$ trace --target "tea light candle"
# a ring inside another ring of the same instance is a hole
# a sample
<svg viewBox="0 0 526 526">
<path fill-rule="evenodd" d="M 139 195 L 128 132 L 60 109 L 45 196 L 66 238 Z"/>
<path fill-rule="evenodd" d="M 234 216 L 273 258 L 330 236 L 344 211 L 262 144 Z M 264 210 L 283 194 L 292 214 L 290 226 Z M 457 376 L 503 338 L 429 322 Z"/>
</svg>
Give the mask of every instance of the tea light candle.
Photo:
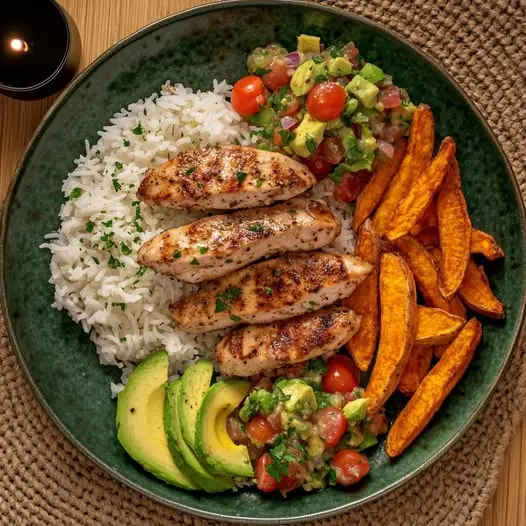
<svg viewBox="0 0 526 526">
<path fill-rule="evenodd" d="M 68 13 L 53 0 L 34 0 L 27 2 L 19 0 L 1 1 L 0 10 L 0 93 L 18 99 L 36 99 L 48 96 L 63 88 L 74 76 L 80 63 L 81 45 L 78 29 Z"/>
</svg>

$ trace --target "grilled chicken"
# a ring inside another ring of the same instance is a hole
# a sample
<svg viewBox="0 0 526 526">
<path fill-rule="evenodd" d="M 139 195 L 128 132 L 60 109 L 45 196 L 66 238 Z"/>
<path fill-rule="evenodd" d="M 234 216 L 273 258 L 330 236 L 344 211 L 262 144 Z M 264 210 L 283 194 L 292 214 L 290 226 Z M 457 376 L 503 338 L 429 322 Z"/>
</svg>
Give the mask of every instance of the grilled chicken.
<svg viewBox="0 0 526 526">
<path fill-rule="evenodd" d="M 300 315 L 308 311 L 316 310 L 350 295 L 356 287 L 371 272 L 371 265 L 352 256 L 317 252 L 289 254 L 261 262 L 224 277 L 205 283 L 195 295 L 180 300 L 170 306 L 173 317 L 183 330 L 195 333 L 201 333 L 225 328 L 241 323 L 268 323 Z"/>
<path fill-rule="evenodd" d="M 216 348 L 216 356 L 221 374 L 246 377 L 272 370 L 279 367 L 309 360 L 331 351 L 337 350 L 353 336 L 359 327 L 359 317 L 351 310 L 341 307 L 329 307 L 318 311 L 268 325 L 251 325 L 236 329 L 223 338 Z"/>
<path fill-rule="evenodd" d="M 188 282 L 195 283 L 225 275 L 246 266 L 262 257 L 292 250 L 297 251 L 315 250 L 329 244 L 340 234 L 341 228 L 340 222 L 325 201 L 301 198 L 297 198 L 266 208 L 258 208 L 238 211 L 228 215 L 220 215 L 204 218 L 182 227 L 167 230 L 147 241 L 140 249 L 138 255 L 138 263 L 152 268 L 161 273 L 167 274 Z"/>
<path fill-rule="evenodd" d="M 311 187 L 315 182 L 314 176 L 304 165 L 282 154 L 246 147 L 230 145 L 232 146 L 210 147 L 182 152 L 169 162 L 148 171 L 138 190 L 138 198 L 144 202 L 172 208 L 193 210 L 249 208 L 271 204 L 276 201 L 283 201 L 302 193 Z"/>
</svg>

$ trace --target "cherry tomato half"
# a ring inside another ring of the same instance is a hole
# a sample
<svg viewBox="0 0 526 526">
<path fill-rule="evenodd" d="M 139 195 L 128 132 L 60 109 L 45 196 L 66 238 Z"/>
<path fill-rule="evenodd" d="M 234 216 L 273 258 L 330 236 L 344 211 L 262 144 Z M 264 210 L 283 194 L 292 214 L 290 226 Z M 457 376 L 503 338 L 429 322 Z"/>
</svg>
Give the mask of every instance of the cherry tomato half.
<svg viewBox="0 0 526 526">
<path fill-rule="evenodd" d="M 324 442 L 327 447 L 333 447 L 337 445 L 347 430 L 347 420 L 341 411 L 333 407 L 327 407 L 319 411 L 317 415 L 317 421 L 319 429 L 319 433 Z"/>
<path fill-rule="evenodd" d="M 328 176 L 328 174 L 332 172 L 334 166 L 321 157 L 317 155 L 312 156 L 314 157 L 309 158 L 304 161 L 307 166 L 316 178 L 317 180 L 321 180 Z"/>
<path fill-rule="evenodd" d="M 264 453 L 257 461 L 255 473 L 257 484 L 258 489 L 263 492 L 268 493 L 278 490 L 278 482 L 268 473 L 267 468 L 268 465 L 272 464 L 272 459 L 268 453 Z"/>
<path fill-rule="evenodd" d="M 272 426 L 265 417 L 259 415 L 255 415 L 248 423 L 246 427 L 246 432 L 251 441 L 257 444 L 262 444 L 271 442 L 275 438 L 276 433 Z"/>
<path fill-rule="evenodd" d="M 249 116 L 257 113 L 266 102 L 266 95 L 264 85 L 261 79 L 257 76 L 253 75 L 249 75 L 242 78 L 235 83 L 232 93 L 231 102 L 234 110 L 239 114 L 243 116 Z"/>
<path fill-rule="evenodd" d="M 284 86 L 289 84 L 290 78 L 287 73 L 287 67 L 283 59 L 275 59 L 271 66 L 271 71 L 267 73 L 261 77 L 263 82 L 266 87 L 273 91 L 275 91 Z"/>
<path fill-rule="evenodd" d="M 337 483 L 344 486 L 348 486 L 356 483 L 368 474 L 370 467 L 369 463 L 366 457 L 357 451 L 350 449 L 344 449 L 335 454 L 332 460 L 332 466 L 336 473 L 336 479 Z"/>
<path fill-rule="evenodd" d="M 344 393 L 349 392 L 359 385 L 359 376 L 356 367 L 350 358 L 342 355 L 336 355 L 329 358 L 327 362 L 328 368 L 322 379 L 323 390 L 329 393 Z"/>
<path fill-rule="evenodd" d="M 340 84 L 326 81 L 314 86 L 307 95 L 306 106 L 309 113 L 314 119 L 326 122 L 338 118 L 344 109 L 346 98 L 346 94 L 345 90 Z"/>
</svg>

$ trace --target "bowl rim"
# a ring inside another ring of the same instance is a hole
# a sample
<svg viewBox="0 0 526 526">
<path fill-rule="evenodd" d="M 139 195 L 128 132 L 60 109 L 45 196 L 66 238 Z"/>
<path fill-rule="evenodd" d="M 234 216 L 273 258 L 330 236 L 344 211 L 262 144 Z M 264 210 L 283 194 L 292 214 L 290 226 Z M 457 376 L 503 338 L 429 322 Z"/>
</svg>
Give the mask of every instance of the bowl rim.
<svg viewBox="0 0 526 526">
<path fill-rule="evenodd" d="M 471 415 L 447 442 L 419 467 L 377 493 L 328 510 L 300 515 L 288 518 L 251 518 L 206 511 L 165 498 L 135 483 L 108 465 L 84 446 L 62 422 L 45 399 L 33 379 L 16 339 L 7 302 L 4 257 L 7 227 L 14 193 L 27 160 L 32 153 L 39 137 L 78 85 L 108 59 L 129 44 L 155 30 L 176 21 L 184 20 L 209 12 L 216 12 L 239 7 L 267 7 L 289 5 L 308 8 L 332 14 L 368 26 L 385 33 L 395 40 L 405 45 L 433 66 L 460 94 L 464 101 L 475 114 L 503 159 L 519 206 L 519 213 L 522 232 L 522 247 L 526 252 L 526 210 L 514 171 L 504 151 L 482 113 L 460 85 L 439 62 L 395 31 L 377 22 L 360 15 L 306 0 L 225 0 L 196 6 L 167 16 L 146 25 L 114 44 L 95 59 L 69 84 L 45 114 L 20 158 L 9 186 L 1 217 L 0 260 L 0 299 L 9 340 L 26 379 L 44 410 L 68 441 L 114 479 L 157 502 L 186 513 L 203 518 L 250 524 L 288 524 L 322 519 L 344 513 L 385 496 L 417 476 L 434 463 L 455 445 L 478 417 L 494 391 L 518 343 L 526 331 L 526 294 L 521 301 L 518 323 L 506 356 L 489 388 L 474 409 Z"/>
</svg>

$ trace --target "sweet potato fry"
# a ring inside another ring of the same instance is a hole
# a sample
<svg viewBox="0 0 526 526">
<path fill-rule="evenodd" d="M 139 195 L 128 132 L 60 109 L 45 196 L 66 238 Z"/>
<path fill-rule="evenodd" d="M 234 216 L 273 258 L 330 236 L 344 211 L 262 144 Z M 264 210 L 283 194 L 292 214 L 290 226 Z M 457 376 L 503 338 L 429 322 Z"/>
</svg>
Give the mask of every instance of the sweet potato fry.
<svg viewBox="0 0 526 526">
<path fill-rule="evenodd" d="M 429 371 L 433 355 L 433 346 L 428 346 L 414 345 L 407 364 L 403 372 L 398 385 L 398 390 L 407 397 L 411 397 L 415 392 L 423 379 Z"/>
<path fill-rule="evenodd" d="M 356 311 L 362 318 L 359 330 L 346 345 L 348 351 L 361 371 L 367 371 L 375 354 L 379 329 L 379 310 L 378 283 L 380 252 L 380 242 L 371 220 L 366 218 L 359 229 L 355 255 L 373 265 L 373 270 L 365 280 L 357 287 L 352 296 L 344 300 L 344 305 Z"/>
<path fill-rule="evenodd" d="M 386 452 L 391 457 L 399 456 L 419 435 L 439 409 L 446 398 L 464 374 L 474 355 L 482 335 L 482 327 L 479 321 L 473 318 L 466 325 L 449 347 L 434 368 L 428 373 L 395 421 L 389 432 L 386 443 Z"/>
<path fill-rule="evenodd" d="M 383 236 L 388 227 L 395 210 L 399 203 L 407 194 L 413 183 L 421 173 L 431 159 L 433 153 L 435 140 L 435 128 L 433 115 L 429 106 L 420 104 L 413 115 L 406 154 L 397 173 L 392 180 L 379 205 L 372 220 L 379 236 Z"/>
<path fill-rule="evenodd" d="M 368 413 L 373 414 L 381 408 L 397 387 L 401 375 L 408 361 L 415 339 L 417 318 L 416 313 L 416 290 L 413 276 L 408 266 L 400 256 L 390 253 L 383 253 L 380 262 L 380 339 L 375 363 L 364 396 L 370 398 Z"/>
<path fill-rule="evenodd" d="M 439 237 L 438 230 L 434 228 L 433 229 L 429 228 L 430 229 L 426 229 L 422 230 L 414 236 L 425 248 L 429 248 L 438 247 L 439 243 Z"/>
<path fill-rule="evenodd" d="M 450 166 L 448 175 L 438 194 L 437 205 L 437 212 L 439 224 L 439 232 L 441 255 L 442 255 L 439 269 L 438 286 L 440 292 L 448 301 L 452 298 L 458 289 L 464 276 L 470 256 L 471 236 L 471 224 L 466 203 L 461 187 L 460 175 L 457 160 L 453 159 Z"/>
<path fill-rule="evenodd" d="M 415 236 L 419 235 L 422 231 L 429 230 L 438 229 L 438 221 L 436 203 L 434 199 L 426 209 L 422 217 L 416 225 L 411 229 L 410 233 Z"/>
<path fill-rule="evenodd" d="M 491 261 L 504 257 L 504 252 L 491 235 L 481 230 L 473 229 L 471 233 L 471 253 L 481 254 L 487 259 Z"/>
<path fill-rule="evenodd" d="M 413 182 L 408 192 L 395 209 L 385 233 L 386 237 L 392 241 L 407 234 L 420 220 L 431 203 L 449 171 L 449 166 L 454 158 L 456 147 L 454 140 L 450 137 L 446 137 L 441 144 L 438 153 L 429 163 L 422 172 Z"/>
<path fill-rule="evenodd" d="M 463 281 L 458 291 L 460 296 L 466 305 L 474 311 L 489 318 L 502 319 L 506 316 L 504 306 L 495 296 L 491 290 L 487 277 L 482 267 L 478 267 L 472 259 L 470 259 L 467 268 Z"/>
<path fill-rule="evenodd" d="M 415 344 L 429 346 L 433 345 L 450 343 L 454 339 L 465 324 L 465 319 L 459 316 L 454 315 L 446 311 L 441 309 L 418 306 L 417 314 L 418 316 L 418 321 Z"/>
<path fill-rule="evenodd" d="M 374 174 L 371 179 L 359 195 L 356 201 L 356 208 L 354 214 L 352 227 L 356 232 L 366 218 L 370 216 L 377 206 L 389 185 L 393 177 L 398 171 L 407 149 L 407 143 L 406 139 L 401 139 L 397 144 L 392 158 L 381 166 Z"/>
</svg>

